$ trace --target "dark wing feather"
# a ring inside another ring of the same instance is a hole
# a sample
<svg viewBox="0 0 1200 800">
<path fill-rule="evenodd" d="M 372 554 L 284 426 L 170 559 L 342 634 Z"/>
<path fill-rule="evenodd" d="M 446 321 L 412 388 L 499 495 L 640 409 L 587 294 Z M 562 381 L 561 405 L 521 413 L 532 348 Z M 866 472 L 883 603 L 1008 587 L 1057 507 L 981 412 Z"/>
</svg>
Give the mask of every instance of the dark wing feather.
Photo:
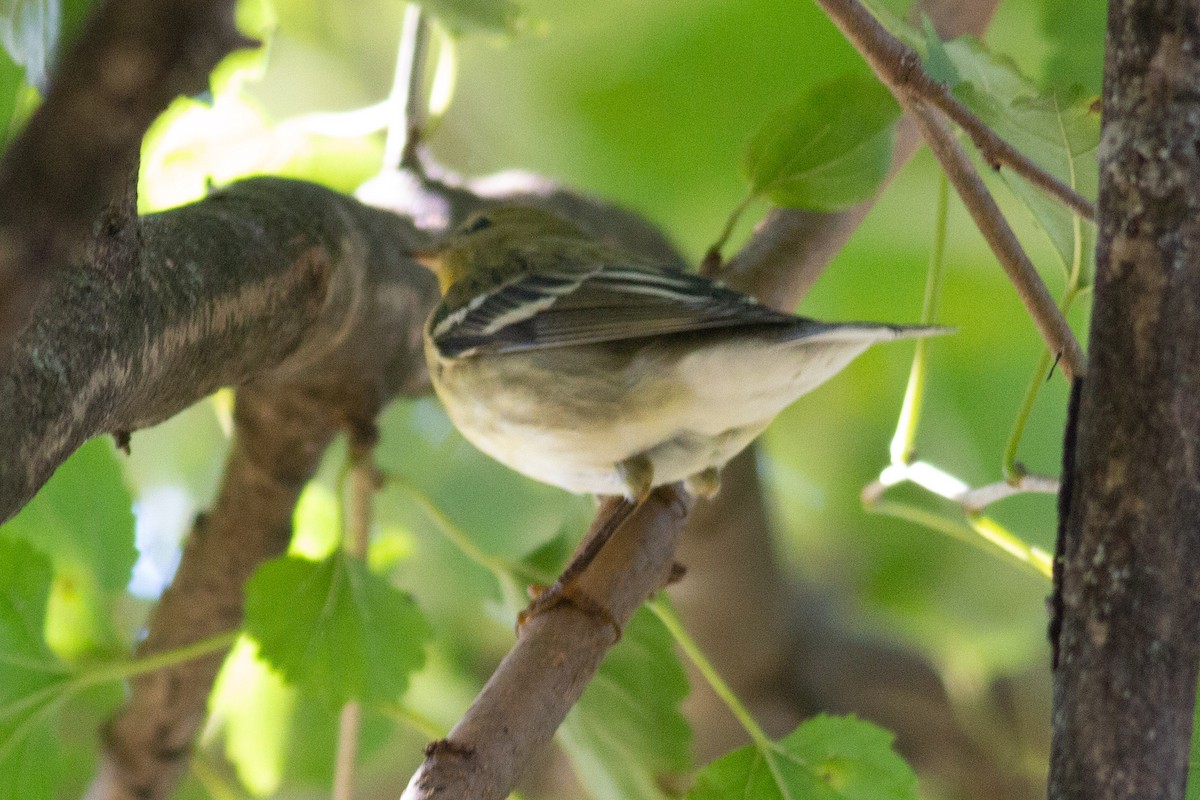
<svg viewBox="0 0 1200 800">
<path fill-rule="evenodd" d="M 496 353 L 620 341 L 660 335 L 745 326 L 794 324 L 798 318 L 761 306 L 754 299 L 701 276 L 671 270 L 605 265 L 588 272 L 551 271 L 528 273 L 510 281 L 455 312 L 439 314 L 433 321 L 433 337 L 443 355 L 454 356 L 486 351 Z"/>
</svg>

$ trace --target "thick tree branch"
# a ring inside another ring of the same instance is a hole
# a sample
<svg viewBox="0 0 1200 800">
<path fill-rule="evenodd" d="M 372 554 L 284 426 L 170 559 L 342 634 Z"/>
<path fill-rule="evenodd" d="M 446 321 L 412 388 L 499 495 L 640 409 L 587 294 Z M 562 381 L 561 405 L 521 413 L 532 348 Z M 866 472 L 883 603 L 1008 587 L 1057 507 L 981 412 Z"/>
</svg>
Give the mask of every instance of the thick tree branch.
<svg viewBox="0 0 1200 800">
<path fill-rule="evenodd" d="M 232 0 L 111 0 L 101 5 L 57 70 L 46 99 L 0 161 L 0 366 L 10 357 L 11 342 L 30 317 L 31 307 L 45 281 L 67 262 L 82 243 L 97 216 L 117 190 L 149 124 L 177 94 L 203 91 L 211 68 L 229 51 L 252 44 L 234 29 Z"/>
<path fill-rule="evenodd" d="M 298 495 L 316 468 L 326 445 L 338 431 L 339 421 L 327 404 L 285 386 L 263 386 L 239 391 L 235 415 L 236 435 L 219 496 L 210 512 L 199 517 L 189 537 L 178 572 L 153 613 L 148 636 L 137 649 L 139 657 L 169 650 L 221 633 L 236 630 L 242 623 L 243 585 L 262 561 L 285 553 L 291 536 L 291 518 Z M 192 741 L 203 723 L 212 684 L 226 655 L 224 651 L 135 678 L 127 704 L 107 727 L 101 766 L 87 796 L 88 800 L 144 800 L 169 797 L 190 759 Z"/>
<path fill-rule="evenodd" d="M 1138 3 L 1121 0 L 1109 4 L 1101 158 L 1097 273 L 1091 329 L 1092 365 L 1081 391 L 1061 568 L 1061 627 L 1057 636 L 1050 799 L 1184 798 L 1200 652 L 1200 610 L 1195 575 L 1200 559 L 1200 393 L 1200 267 L 1200 94 L 1200 28 L 1195 3 L 1185 0 Z"/>
<path fill-rule="evenodd" d="M 368 409 L 402 388 L 424 388 L 426 379 L 418 329 L 437 292 L 427 272 L 400 255 L 426 240 L 408 224 L 308 183 L 259 178 L 239 184 L 200 203 L 143 219 L 141 259 L 128 275 L 110 275 L 82 263 L 57 275 L 41 296 L 35 320 L 17 341 L 11 366 L 0 375 L 0 407 L 7 422 L 0 431 L 0 522 L 12 516 L 71 452 L 94 434 L 130 432 L 166 419 L 221 386 L 266 380 L 293 384 L 335 400 L 360 391 Z"/>
</svg>

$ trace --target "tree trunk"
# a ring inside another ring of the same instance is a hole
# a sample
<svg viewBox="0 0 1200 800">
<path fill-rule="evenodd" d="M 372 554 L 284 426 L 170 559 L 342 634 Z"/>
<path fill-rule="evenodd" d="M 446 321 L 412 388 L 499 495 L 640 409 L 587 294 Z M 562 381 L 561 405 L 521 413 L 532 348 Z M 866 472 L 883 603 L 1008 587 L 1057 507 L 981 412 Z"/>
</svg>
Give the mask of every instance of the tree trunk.
<svg viewBox="0 0 1200 800">
<path fill-rule="evenodd" d="M 1097 269 L 1089 371 L 1080 390 L 1074 431 L 1068 433 L 1054 637 L 1056 646 L 1050 798 L 1184 798 L 1200 648 L 1200 441 L 1200 91 L 1200 6 L 1193 0 L 1111 0 L 1103 104 Z"/>
</svg>

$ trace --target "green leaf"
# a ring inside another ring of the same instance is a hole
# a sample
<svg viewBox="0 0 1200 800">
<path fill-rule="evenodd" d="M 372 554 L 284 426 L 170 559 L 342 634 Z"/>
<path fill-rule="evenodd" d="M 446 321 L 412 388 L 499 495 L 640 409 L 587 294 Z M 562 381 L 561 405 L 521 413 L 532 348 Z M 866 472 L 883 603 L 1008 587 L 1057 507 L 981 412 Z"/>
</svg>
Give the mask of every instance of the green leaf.
<svg viewBox="0 0 1200 800">
<path fill-rule="evenodd" d="M 965 37 L 946 44 L 945 51 L 962 78 L 953 93 L 1002 138 L 1055 177 L 1084 196 L 1095 198 L 1098 184 L 1099 117 L 1091 109 L 1090 99 L 1079 92 L 1054 92 L 1042 95 L 1009 58 L 991 53 L 979 41 Z M 1001 174 L 1017 196 L 1025 203 L 1050 240 L 1068 272 L 1076 258 L 1075 251 L 1078 242 L 1085 285 L 1090 282 L 1095 235 L 1094 225 L 1077 223 L 1074 213 L 1006 168 Z"/>
<path fill-rule="evenodd" d="M 952 87 L 961 81 L 961 77 L 955 65 L 946 50 L 943 42 L 932 22 L 928 17 L 923 15 L 923 33 L 925 37 L 926 54 L 923 60 L 924 69 L 933 79 Z"/>
<path fill-rule="evenodd" d="M 690 730 L 678 707 L 689 691 L 686 676 L 674 653 L 672 638 L 661 622 L 645 609 L 639 610 L 627 627 L 620 642 L 609 652 L 598 673 L 559 730 L 559 738 L 582 781 L 596 800 L 633 800 L 664 797 L 660 782 L 661 777 L 684 772 L 691 768 Z"/>
<path fill-rule="evenodd" d="M 431 631 L 410 597 L 392 587 L 386 580 L 371 573 L 363 563 L 338 551 L 320 562 L 294 557 L 279 558 L 262 565 L 247 584 L 246 631 L 258 641 L 261 656 L 290 682 L 342 703 L 354 698 L 369 703 L 395 702 L 404 694 L 411 673 L 424 664 L 423 646 Z"/>
<path fill-rule="evenodd" d="M 795 102 L 772 115 L 751 141 L 743 160 L 743 171 L 755 196 L 764 195 L 780 206 L 823 210 L 837 210 L 871 197 L 890 168 L 894 125 L 901 111 L 887 89 L 873 78 L 854 73 L 817 86 Z"/>
<path fill-rule="evenodd" d="M 910 767 L 891 748 L 892 734 L 872 724 L 852 717 L 835 717 L 822 715 L 804 722 L 792 733 L 775 743 L 768 752 L 769 761 L 757 747 L 747 746 L 714 761 L 699 774 L 696 785 L 687 796 L 688 800 L 723 800 L 732 796 L 749 800 L 783 800 L 787 798 L 812 798 L 820 800 L 917 800 L 916 778 Z"/>
<path fill-rule="evenodd" d="M 93 576 L 101 588 L 113 591 L 123 589 L 128 583 L 137 554 L 134 544 L 134 525 L 131 496 L 125 486 L 110 442 L 94 438 L 85 444 L 64 463 L 30 503 L 14 518 L 0 529 L 6 535 L 24 539 L 49 554 L 58 568 L 74 567 Z"/>
<path fill-rule="evenodd" d="M 0 44 L 15 63 L 25 67 L 27 81 L 45 94 L 49 81 L 49 69 L 53 61 L 62 22 L 62 8 L 59 0 L 6 0 L 0 11 Z"/>
<path fill-rule="evenodd" d="M 17 102 L 23 87 L 23 69 L 6 56 L 0 54 L 0 148 L 7 146 L 13 124 L 13 118 L 16 112 Z"/>
<path fill-rule="evenodd" d="M 420 4 L 430 13 L 438 18 L 455 34 L 474 32 L 509 34 L 515 34 L 528 27 L 530 23 L 519 4 L 505 0 L 420 0 Z"/>
<path fill-rule="evenodd" d="M 52 573 L 49 560 L 25 542 L 0 537 L 0 800 L 39 800 L 52 797 L 59 767 L 58 751 L 49 728 L 49 717 L 61 696 L 68 672 L 46 646 L 43 633 Z"/>
</svg>

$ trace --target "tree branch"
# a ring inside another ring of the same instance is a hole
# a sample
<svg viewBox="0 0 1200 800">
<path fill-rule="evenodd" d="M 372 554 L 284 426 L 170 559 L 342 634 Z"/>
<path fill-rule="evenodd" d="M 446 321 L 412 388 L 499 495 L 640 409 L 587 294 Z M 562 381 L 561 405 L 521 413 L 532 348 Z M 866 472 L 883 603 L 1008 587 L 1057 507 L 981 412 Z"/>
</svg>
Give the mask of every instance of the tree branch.
<svg viewBox="0 0 1200 800">
<path fill-rule="evenodd" d="M 54 76 L 47 98 L 0 161 L 0 316 L 0 367 L 10 356 L 11 343 L 30 318 L 31 308 L 45 281 L 71 259 L 103 207 L 115 194 L 148 126 L 177 94 L 201 92 L 206 86 L 208 74 L 222 56 L 235 49 L 254 44 L 235 31 L 232 0 L 110 0 L 99 7 Z"/>
<path fill-rule="evenodd" d="M 913 118 L 982 233 L 997 256 L 1050 349 L 1059 356 L 1067 377 L 1082 376 L 1086 368 L 1085 357 L 1069 326 L 1013 232 L 954 136 L 923 95 L 913 91 L 927 85 L 937 86 L 923 71 L 916 53 L 891 36 L 856 0 L 816 0 L 859 51 L 902 106 Z"/>
<path fill-rule="evenodd" d="M 532 757 L 548 744 L 561 721 L 578 699 L 617 637 L 609 620 L 564 603 L 527 620 L 518 641 L 448 737 L 427 747 L 425 760 L 402 795 L 402 800 L 504 800 Z M 609 612 L 616 623 L 622 627 L 642 603 L 663 585 L 670 572 L 676 546 L 690 502 L 676 487 L 662 487 L 655 492 L 618 531 L 579 578 L 577 589 Z"/>
<path fill-rule="evenodd" d="M 281 387 L 263 387 L 240 391 L 235 412 L 236 434 L 219 495 L 210 513 L 199 517 L 189 537 L 178 572 L 154 611 L 147 637 L 137 649 L 139 658 L 176 648 L 218 633 L 236 630 L 242 623 L 243 585 L 261 562 L 285 553 L 291 536 L 291 518 L 298 495 L 316 468 L 325 448 L 339 429 L 339 420 L 324 403 Z M 149 800 L 169 797 L 190 758 L 193 739 L 204 722 L 208 698 L 226 651 L 134 678 L 126 705 L 106 727 L 103 760 L 86 800 Z"/>
<path fill-rule="evenodd" d="M 921 131 L 976 224 L 1005 270 L 1051 351 L 1060 356 L 1060 364 L 1068 378 L 1081 377 L 1086 370 L 1086 357 L 1059 308 L 967 156 L 947 126 L 929 107 L 917 101 L 910 109 Z"/>
<path fill-rule="evenodd" d="M 1200 337 L 1200 193 L 1200 161 L 1194 144 L 1200 140 L 1200 40 L 1194 3 L 1181 0 L 1109 4 L 1101 157 L 1097 271 L 1091 329 L 1092 366 L 1081 388 L 1072 474 L 1062 539 L 1061 624 L 1057 637 L 1049 798 L 1053 800 L 1179 799 L 1185 796 L 1200 650 L 1200 611 L 1194 574 L 1200 561 L 1200 467 L 1196 444 L 1200 423 Z"/>
<path fill-rule="evenodd" d="M 856 0 L 817 0 L 820 5 L 867 61 L 883 82 L 897 94 L 897 99 L 907 108 L 907 101 L 924 101 L 937 108 L 964 130 L 989 164 L 997 170 L 1003 164 L 1086 219 L 1095 220 L 1095 207 L 1091 202 L 1047 172 L 996 134 L 948 90 L 946 86 L 932 79 L 925 71 L 916 52 L 892 35 Z"/>
<path fill-rule="evenodd" d="M 128 275 L 108 275 L 83 262 L 58 274 L 40 298 L 35 319 L 18 338 L 10 367 L 0 374 L 0 407 L 7 422 L 0 430 L 0 522 L 9 519 L 80 444 L 98 434 L 127 432 L 162 421 L 222 386 L 268 380 L 289 384 L 340 402 L 359 391 L 367 408 L 402 389 L 424 389 L 427 380 L 417 332 L 437 292 L 427 272 L 401 255 L 428 239 L 400 220 L 314 185 L 275 179 L 257 179 L 238 184 L 200 203 L 143 218 L 140 260 Z"/>
</svg>

